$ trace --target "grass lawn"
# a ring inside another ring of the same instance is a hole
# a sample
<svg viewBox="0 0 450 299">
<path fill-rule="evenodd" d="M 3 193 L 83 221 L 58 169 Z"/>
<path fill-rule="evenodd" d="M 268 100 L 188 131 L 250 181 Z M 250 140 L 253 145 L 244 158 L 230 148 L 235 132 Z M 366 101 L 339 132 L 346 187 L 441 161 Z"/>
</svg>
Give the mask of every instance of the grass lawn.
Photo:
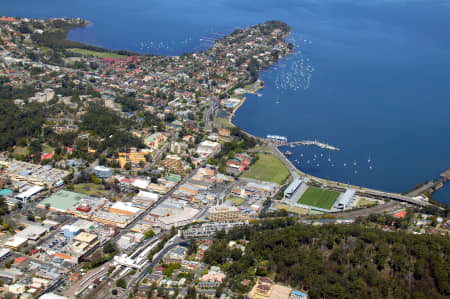
<svg viewBox="0 0 450 299">
<path fill-rule="evenodd" d="M 13 156 L 18 156 L 29 155 L 29 151 L 28 147 L 15 146 Z"/>
<path fill-rule="evenodd" d="M 99 58 L 123 58 L 127 56 L 109 52 L 100 52 L 89 50 L 77 48 L 69 48 L 71 49 L 67 49 L 71 52 L 79 54 L 86 56 L 93 56 Z"/>
<path fill-rule="evenodd" d="M 364 198 L 360 198 L 358 202 L 358 206 L 361 207 L 368 207 L 376 205 L 377 203 L 376 201 L 370 200 Z"/>
<path fill-rule="evenodd" d="M 249 170 L 247 170 L 243 173 L 243 177 L 266 181 L 274 182 L 280 184 L 284 181 L 290 176 L 289 171 L 285 165 L 275 156 L 271 154 L 258 154 L 259 159 L 256 163 L 251 166 Z"/>
<path fill-rule="evenodd" d="M 242 205 L 245 201 L 245 199 L 239 197 L 233 196 L 229 196 L 228 199 L 231 200 L 234 205 L 238 206 Z"/>
<path fill-rule="evenodd" d="M 46 144 L 42 144 L 42 151 L 46 153 L 50 153 L 54 152 L 54 149 L 53 148 Z"/>
<path fill-rule="evenodd" d="M 73 186 L 74 188 L 73 192 L 81 193 L 89 196 L 102 197 L 107 197 L 109 191 L 104 189 L 103 185 L 99 184 L 89 183 L 85 183 L 81 184 L 77 184 Z"/>
<path fill-rule="evenodd" d="M 289 212 L 298 214 L 299 215 L 307 215 L 309 210 L 307 209 L 302 208 L 288 205 L 287 204 L 279 203 L 275 203 L 274 207 L 281 210 L 283 209 Z"/>
<path fill-rule="evenodd" d="M 308 188 L 299 200 L 298 203 L 321 208 L 326 209 L 331 209 L 336 200 L 341 193 L 335 191 L 331 191 L 315 187 L 308 187 Z"/>
<path fill-rule="evenodd" d="M 214 123 L 218 124 L 221 127 L 227 128 L 231 128 L 233 126 L 230 123 L 228 119 L 219 117 L 217 117 L 214 119 Z"/>
</svg>

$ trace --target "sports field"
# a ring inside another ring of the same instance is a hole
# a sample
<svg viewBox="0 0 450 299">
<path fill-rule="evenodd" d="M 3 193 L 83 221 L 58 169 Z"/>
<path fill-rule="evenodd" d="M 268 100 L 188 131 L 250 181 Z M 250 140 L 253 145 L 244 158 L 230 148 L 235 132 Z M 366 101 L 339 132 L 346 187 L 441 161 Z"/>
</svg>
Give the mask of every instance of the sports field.
<svg viewBox="0 0 450 299">
<path fill-rule="evenodd" d="M 320 188 L 314 187 L 308 187 L 308 188 L 299 200 L 298 203 L 301 204 L 312 206 L 324 209 L 331 209 L 336 200 L 340 194 L 339 192 L 326 190 Z"/>
<path fill-rule="evenodd" d="M 271 154 L 258 154 L 259 159 L 248 170 L 243 173 L 243 177 L 246 177 L 264 181 L 274 182 L 280 184 L 290 175 L 289 171 L 285 165 L 275 156 Z"/>
</svg>

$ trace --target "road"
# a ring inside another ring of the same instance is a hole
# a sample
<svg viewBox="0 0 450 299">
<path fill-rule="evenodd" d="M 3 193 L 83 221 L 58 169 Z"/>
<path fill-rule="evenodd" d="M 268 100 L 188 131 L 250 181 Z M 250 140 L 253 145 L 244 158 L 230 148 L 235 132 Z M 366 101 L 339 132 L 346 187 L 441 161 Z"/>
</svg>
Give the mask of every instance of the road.
<svg viewBox="0 0 450 299">
<path fill-rule="evenodd" d="M 375 198 L 375 199 L 386 198 L 420 206 L 427 206 L 430 204 L 424 201 L 412 198 L 404 195 L 376 190 L 360 187 L 354 187 L 360 189 L 357 189 L 357 193 L 366 197 Z M 310 176 L 300 172 L 281 152 L 278 148 L 271 143 L 269 143 L 268 146 L 271 150 L 273 154 L 277 156 L 287 167 L 292 175 L 296 174 L 300 174 L 305 177 L 309 177 L 319 182 L 324 186 L 330 188 L 345 188 L 344 185 L 337 182 L 326 180 L 319 178 Z"/>
<path fill-rule="evenodd" d="M 216 98 L 212 98 L 214 99 L 210 99 L 210 103 L 209 104 L 206 108 L 204 114 L 204 118 L 205 130 L 207 131 L 211 131 L 212 129 L 212 123 L 211 118 L 214 118 L 215 113 L 218 107 L 218 99 Z"/>
<path fill-rule="evenodd" d="M 129 283 L 127 290 L 122 297 L 123 298 L 128 298 L 131 292 L 144 278 L 149 272 L 152 269 L 156 266 L 165 255 L 168 251 L 181 244 L 186 242 L 186 240 L 183 240 L 179 237 L 178 237 L 164 247 L 152 261 L 152 262 L 143 269 L 142 270 L 137 277 L 136 277 L 131 281 Z"/>
<path fill-rule="evenodd" d="M 332 214 L 339 218 L 355 218 L 363 216 L 367 216 L 371 214 L 382 214 L 385 212 L 389 212 L 402 208 L 403 206 L 402 204 L 396 201 L 391 201 L 386 203 L 367 208 L 365 208 L 358 210 L 343 212 Z"/>
</svg>

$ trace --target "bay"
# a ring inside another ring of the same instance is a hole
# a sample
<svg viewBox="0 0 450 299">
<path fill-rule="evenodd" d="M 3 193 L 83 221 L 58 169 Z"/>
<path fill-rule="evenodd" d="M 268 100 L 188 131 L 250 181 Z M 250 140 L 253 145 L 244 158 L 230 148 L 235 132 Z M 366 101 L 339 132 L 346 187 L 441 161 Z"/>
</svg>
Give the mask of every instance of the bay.
<svg viewBox="0 0 450 299">
<path fill-rule="evenodd" d="M 341 148 L 339 152 L 330 152 L 311 147 L 286 148 L 294 153 L 290 158 L 302 170 L 317 176 L 388 191 L 403 192 L 428 179 L 436 179 L 441 172 L 450 167 L 450 34 L 450 5 L 448 0 L 362 0 L 358 1 L 346 0 L 277 0 L 160 1 L 154 0 L 119 1 L 101 1 L 3 0 L 1 14 L 15 16 L 44 18 L 61 17 L 80 17 L 93 22 L 90 27 L 74 30 L 68 35 L 71 39 L 112 49 L 124 49 L 141 53 L 174 55 L 208 48 L 217 37 L 230 33 L 234 28 L 247 26 L 273 19 L 285 21 L 294 29 L 290 38 L 295 44 L 296 53 L 280 61 L 279 65 L 261 72 L 266 87 L 260 91 L 262 96 L 250 95 L 233 119 L 234 124 L 255 135 L 277 134 L 286 136 L 291 140 L 316 139 Z M 450 203 L 450 189 L 448 185 L 434 195 L 441 202 Z"/>
</svg>

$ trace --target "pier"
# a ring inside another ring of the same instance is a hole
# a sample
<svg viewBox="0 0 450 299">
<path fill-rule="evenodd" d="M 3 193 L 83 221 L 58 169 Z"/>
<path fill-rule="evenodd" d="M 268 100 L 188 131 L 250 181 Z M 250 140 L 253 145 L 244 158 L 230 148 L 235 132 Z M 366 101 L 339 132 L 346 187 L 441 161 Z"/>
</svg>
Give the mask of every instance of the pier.
<svg viewBox="0 0 450 299">
<path fill-rule="evenodd" d="M 288 142 L 284 145 L 292 146 L 301 145 L 309 146 L 310 145 L 314 145 L 321 148 L 335 151 L 339 151 L 341 149 L 339 148 L 325 143 L 315 140 L 313 141 L 309 140 L 306 140 L 302 141 L 298 141 Z"/>
<path fill-rule="evenodd" d="M 356 193 L 359 195 L 371 198 L 378 199 L 388 199 L 415 205 L 420 206 L 427 206 L 431 204 L 419 198 L 415 198 L 409 195 L 404 195 L 396 193 L 388 192 L 381 191 L 362 187 L 355 186 L 351 186 L 333 181 L 323 179 L 306 174 L 297 169 L 292 163 L 278 148 L 276 145 L 269 146 L 273 154 L 274 154 L 286 165 L 293 177 L 296 173 L 301 177 L 310 179 L 318 181 L 322 186 L 330 189 L 335 188 L 339 189 L 351 187 L 357 190 Z M 444 175 L 448 175 L 450 172 L 446 172 Z"/>
<path fill-rule="evenodd" d="M 340 148 L 315 140 L 304 140 L 288 142 L 288 141 L 287 137 L 283 136 L 275 135 L 267 135 L 265 139 L 279 146 L 288 146 L 293 147 L 299 145 L 303 145 L 307 146 L 312 145 L 325 149 L 337 151 L 341 150 L 340 149 Z"/>
</svg>

